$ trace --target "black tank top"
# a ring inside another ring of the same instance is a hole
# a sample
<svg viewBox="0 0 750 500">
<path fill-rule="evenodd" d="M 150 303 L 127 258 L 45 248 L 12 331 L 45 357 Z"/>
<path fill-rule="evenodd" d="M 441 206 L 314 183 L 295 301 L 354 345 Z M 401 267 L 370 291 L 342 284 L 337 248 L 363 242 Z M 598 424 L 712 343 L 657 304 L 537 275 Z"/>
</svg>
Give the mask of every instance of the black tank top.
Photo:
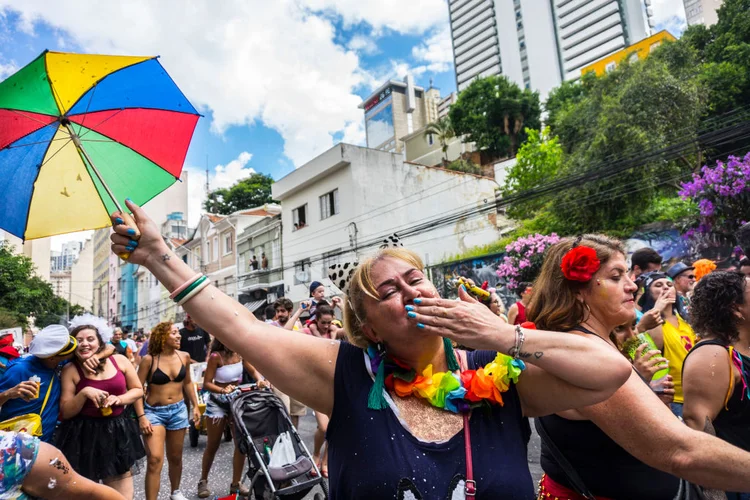
<svg viewBox="0 0 750 500">
<path fill-rule="evenodd" d="M 737 383 L 727 404 L 723 407 L 713 422 L 717 437 L 746 451 L 750 451 L 750 395 L 742 396 L 745 389 L 742 383 Z M 693 350 L 705 345 L 717 345 L 729 349 L 725 344 L 717 340 L 704 340 L 695 345 Z M 737 353 L 742 362 L 742 370 L 744 374 L 750 374 L 750 359 Z M 732 377 L 734 377 L 734 370 L 732 370 Z"/>
<path fill-rule="evenodd" d="M 592 494 L 617 500 L 672 500 L 678 491 L 679 479 L 649 466 L 634 457 L 615 442 L 591 421 L 585 420 L 581 421 L 571 420 L 553 414 L 540 418 L 550 438 L 570 463 Z M 568 488 L 573 489 L 563 468 L 559 466 L 544 439 L 542 438 L 540 463 L 545 473 L 554 481 Z M 597 334 L 579 326 L 575 330 L 593 335 Z"/>
</svg>

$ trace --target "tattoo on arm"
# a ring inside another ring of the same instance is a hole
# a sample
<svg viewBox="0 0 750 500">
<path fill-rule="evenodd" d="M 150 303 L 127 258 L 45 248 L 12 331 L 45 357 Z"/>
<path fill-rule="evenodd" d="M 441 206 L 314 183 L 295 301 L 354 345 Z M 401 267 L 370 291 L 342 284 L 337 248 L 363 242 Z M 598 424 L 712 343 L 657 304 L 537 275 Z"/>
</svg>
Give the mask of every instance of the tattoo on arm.
<svg viewBox="0 0 750 500">
<path fill-rule="evenodd" d="M 524 359 L 528 359 L 534 357 L 535 359 L 539 359 L 543 357 L 544 353 L 541 351 L 537 351 L 533 353 L 525 351 L 520 351 L 517 356 Z M 514 346 L 509 350 L 508 355 L 515 358 L 518 348 Z"/>
<path fill-rule="evenodd" d="M 166 253 L 161 257 L 164 262 L 170 260 L 171 256 L 167 253 Z"/>
</svg>

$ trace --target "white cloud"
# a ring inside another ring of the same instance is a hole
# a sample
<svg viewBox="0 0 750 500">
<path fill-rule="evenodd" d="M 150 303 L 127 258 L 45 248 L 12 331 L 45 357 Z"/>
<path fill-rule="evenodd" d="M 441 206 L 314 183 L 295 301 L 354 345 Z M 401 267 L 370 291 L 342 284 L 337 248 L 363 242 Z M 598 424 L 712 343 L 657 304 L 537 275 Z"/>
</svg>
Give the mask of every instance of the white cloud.
<svg viewBox="0 0 750 500">
<path fill-rule="evenodd" d="M 247 166 L 253 155 L 249 152 L 243 151 L 237 158 L 224 165 L 216 165 L 209 173 L 209 185 L 211 190 L 230 187 L 239 181 L 248 177 L 257 171 Z M 206 174 L 205 170 L 192 166 L 185 166 L 189 172 L 188 183 L 188 224 L 191 228 L 196 226 L 203 210 L 203 204 L 207 198 L 206 187 Z"/>
<path fill-rule="evenodd" d="M 346 47 L 356 52 L 360 52 L 369 55 L 375 54 L 379 51 L 376 43 L 374 39 L 370 37 L 363 35 L 356 35 L 351 38 Z"/>
<path fill-rule="evenodd" d="M 6 63 L 0 62 L 0 82 L 6 78 L 17 71 L 19 68 L 15 61 L 11 60 Z"/>
<path fill-rule="evenodd" d="M 451 69 L 453 64 L 453 51 L 449 24 L 445 23 L 444 25 L 433 31 L 431 35 L 422 43 L 412 49 L 412 55 L 417 62 L 426 63 L 415 68 L 415 72 L 418 71 L 422 73 L 426 72 L 439 73 L 447 71 Z"/>
<path fill-rule="evenodd" d="M 418 34 L 445 20 L 448 6 L 441 0 L 363 2 L 352 0 L 200 1 L 186 3 L 178 0 L 113 2 L 102 3 L 83 0 L 53 3 L 42 0 L 0 0 L 0 8 L 10 8 L 22 14 L 17 28 L 32 33 L 36 23 L 41 21 L 62 33 L 66 40 L 89 52 L 131 54 L 160 54 L 162 63 L 195 105 L 212 111 L 214 132 L 220 133 L 232 126 L 259 122 L 278 131 L 284 139 L 284 154 L 299 166 L 332 146 L 334 134 L 357 128 L 363 114 L 357 107 L 361 100 L 353 91 L 370 82 L 367 72 L 361 69 L 357 53 L 335 43 L 336 35 L 331 15 L 339 16 L 348 23 L 368 22 L 374 29 L 387 29 Z"/>
<path fill-rule="evenodd" d="M 301 4 L 313 10 L 323 10 L 332 15 L 340 16 L 347 25 L 366 23 L 373 27 L 376 32 L 384 29 L 388 29 L 407 34 L 421 34 L 438 24 L 446 22 L 448 18 L 448 3 L 444 0 L 379 0 L 378 2 L 357 0 L 300 0 Z"/>
<path fill-rule="evenodd" d="M 674 35 L 679 36 L 687 27 L 683 0 L 652 0 L 653 18 L 656 27 L 654 31 L 659 31 L 663 29 L 667 29 Z"/>
</svg>

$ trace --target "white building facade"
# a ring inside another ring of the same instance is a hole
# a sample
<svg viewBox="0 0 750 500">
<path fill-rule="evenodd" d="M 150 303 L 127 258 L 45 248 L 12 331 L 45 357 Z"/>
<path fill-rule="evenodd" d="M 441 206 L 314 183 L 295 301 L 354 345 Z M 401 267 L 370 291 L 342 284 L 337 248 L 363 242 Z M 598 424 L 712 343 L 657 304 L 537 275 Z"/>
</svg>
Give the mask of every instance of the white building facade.
<svg viewBox="0 0 750 500">
<path fill-rule="evenodd" d="M 538 91 L 543 98 L 563 81 L 580 77 L 580 68 L 598 59 L 649 36 L 650 30 L 651 0 L 449 0 L 449 7 L 457 88 L 459 92 L 467 87 L 474 79 L 494 75 L 504 75 L 521 87 Z"/>
<path fill-rule="evenodd" d="M 403 231 L 402 244 L 420 254 L 426 265 L 440 262 L 475 246 L 487 244 L 498 239 L 503 222 L 499 224 L 494 207 L 496 183 L 493 179 L 405 162 L 401 155 L 344 144 L 339 144 L 275 183 L 272 188 L 273 198 L 282 202 L 283 260 L 285 295 L 296 301 L 307 298 L 309 283 L 314 280 L 326 281 L 329 265 L 357 260 L 376 251 L 387 236 Z"/>
<path fill-rule="evenodd" d="M 717 10 L 721 7 L 723 0 L 684 0 L 684 4 L 686 19 L 688 25 L 701 24 L 708 26 L 715 24 L 718 20 Z"/>
</svg>

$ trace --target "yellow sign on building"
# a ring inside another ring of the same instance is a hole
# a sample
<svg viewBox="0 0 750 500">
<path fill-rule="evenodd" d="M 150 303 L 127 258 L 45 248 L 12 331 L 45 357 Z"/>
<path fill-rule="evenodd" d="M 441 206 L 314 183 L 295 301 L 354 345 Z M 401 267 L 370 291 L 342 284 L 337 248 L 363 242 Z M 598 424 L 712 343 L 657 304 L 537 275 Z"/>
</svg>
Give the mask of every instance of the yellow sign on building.
<svg viewBox="0 0 750 500">
<path fill-rule="evenodd" d="M 653 50 L 666 40 L 675 42 L 676 38 L 667 31 L 663 30 L 632 45 L 603 58 L 589 65 L 582 68 L 581 74 L 585 74 L 593 71 L 598 77 L 615 69 L 624 59 L 633 62 L 638 59 L 645 59 L 650 53 Z"/>
</svg>

